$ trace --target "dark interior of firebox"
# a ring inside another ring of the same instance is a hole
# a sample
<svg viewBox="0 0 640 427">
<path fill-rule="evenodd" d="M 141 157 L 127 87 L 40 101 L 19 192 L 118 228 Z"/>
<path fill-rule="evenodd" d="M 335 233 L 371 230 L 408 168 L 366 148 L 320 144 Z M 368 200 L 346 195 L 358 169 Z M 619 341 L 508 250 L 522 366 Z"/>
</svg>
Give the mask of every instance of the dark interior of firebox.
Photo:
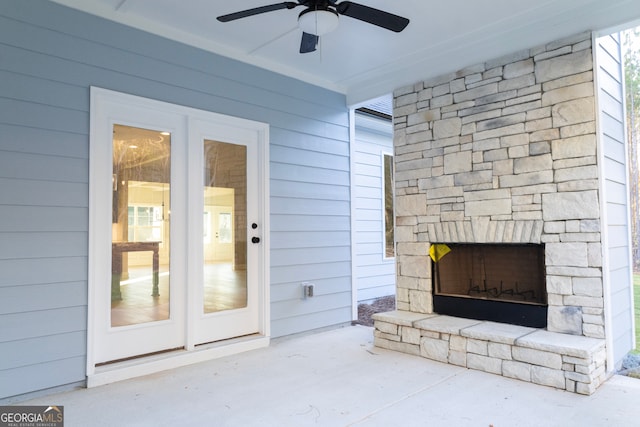
<svg viewBox="0 0 640 427">
<path fill-rule="evenodd" d="M 432 274 L 434 297 L 434 311 L 444 314 L 537 327 L 546 327 L 546 298 L 544 246 L 533 244 L 459 244 L 448 243 L 444 247 L 449 251 L 432 264 Z"/>
</svg>

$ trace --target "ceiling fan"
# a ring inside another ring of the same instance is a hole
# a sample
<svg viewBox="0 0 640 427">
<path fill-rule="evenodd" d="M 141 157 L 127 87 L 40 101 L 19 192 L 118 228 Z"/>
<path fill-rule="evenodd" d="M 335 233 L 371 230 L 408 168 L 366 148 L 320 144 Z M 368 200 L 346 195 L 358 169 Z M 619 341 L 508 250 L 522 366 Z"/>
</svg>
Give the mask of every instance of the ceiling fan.
<svg viewBox="0 0 640 427">
<path fill-rule="evenodd" d="M 342 15 L 359 20 L 396 32 L 401 32 L 409 23 L 409 19 L 377 9 L 349 1 L 325 0 L 298 0 L 298 2 L 288 1 L 249 9 L 217 17 L 219 22 L 229 22 L 235 20 L 282 9 L 293 9 L 299 6 L 306 7 L 298 16 L 298 26 L 302 29 L 303 33 L 300 48 L 300 53 L 307 53 L 315 51 L 319 41 L 319 37 L 334 30 L 338 24 L 338 16 Z"/>
</svg>

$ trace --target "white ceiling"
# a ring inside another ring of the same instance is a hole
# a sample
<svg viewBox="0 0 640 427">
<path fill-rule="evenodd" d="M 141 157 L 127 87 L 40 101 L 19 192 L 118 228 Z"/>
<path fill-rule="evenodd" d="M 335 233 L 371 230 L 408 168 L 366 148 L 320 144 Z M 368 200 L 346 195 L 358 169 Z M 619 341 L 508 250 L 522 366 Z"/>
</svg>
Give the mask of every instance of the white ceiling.
<svg viewBox="0 0 640 427">
<path fill-rule="evenodd" d="M 268 0 L 52 0 L 59 3 L 255 65 L 346 94 L 349 106 L 359 106 L 362 102 L 390 93 L 396 88 L 517 51 L 588 30 L 618 29 L 638 22 L 640 18 L 640 0 L 358 0 L 359 3 L 409 18 L 411 22 L 403 32 L 396 33 L 341 15 L 338 29 L 322 37 L 319 48 L 315 53 L 299 54 L 301 32 L 297 27 L 297 16 L 304 8 L 284 9 L 225 23 L 216 21 L 217 16 L 251 8 L 281 2 Z"/>
</svg>

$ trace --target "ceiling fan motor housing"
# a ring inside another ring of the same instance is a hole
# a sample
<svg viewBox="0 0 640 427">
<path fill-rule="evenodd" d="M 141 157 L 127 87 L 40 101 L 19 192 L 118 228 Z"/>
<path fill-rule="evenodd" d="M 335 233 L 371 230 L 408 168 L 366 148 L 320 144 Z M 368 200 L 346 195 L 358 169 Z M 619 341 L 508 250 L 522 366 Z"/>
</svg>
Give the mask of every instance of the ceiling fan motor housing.
<svg viewBox="0 0 640 427">
<path fill-rule="evenodd" d="M 324 8 L 309 8 L 301 12 L 298 18 L 298 25 L 304 32 L 318 36 L 326 34 L 336 29 L 338 25 L 338 12 L 334 9 L 327 6 Z"/>
</svg>

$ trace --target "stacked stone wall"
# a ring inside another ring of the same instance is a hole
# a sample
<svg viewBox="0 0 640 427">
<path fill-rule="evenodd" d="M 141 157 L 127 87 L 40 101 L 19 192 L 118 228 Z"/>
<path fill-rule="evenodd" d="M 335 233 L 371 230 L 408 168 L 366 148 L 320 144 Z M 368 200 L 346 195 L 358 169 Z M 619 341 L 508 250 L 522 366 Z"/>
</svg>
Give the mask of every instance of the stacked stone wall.
<svg viewBox="0 0 640 427">
<path fill-rule="evenodd" d="M 596 129 L 595 96 L 591 35 L 587 33 L 523 51 L 397 90 L 394 94 L 394 134 L 396 186 L 397 309 L 418 313 L 432 313 L 431 261 L 427 254 L 431 243 L 537 243 L 545 245 L 549 331 L 604 339 L 602 258 Z"/>
</svg>

